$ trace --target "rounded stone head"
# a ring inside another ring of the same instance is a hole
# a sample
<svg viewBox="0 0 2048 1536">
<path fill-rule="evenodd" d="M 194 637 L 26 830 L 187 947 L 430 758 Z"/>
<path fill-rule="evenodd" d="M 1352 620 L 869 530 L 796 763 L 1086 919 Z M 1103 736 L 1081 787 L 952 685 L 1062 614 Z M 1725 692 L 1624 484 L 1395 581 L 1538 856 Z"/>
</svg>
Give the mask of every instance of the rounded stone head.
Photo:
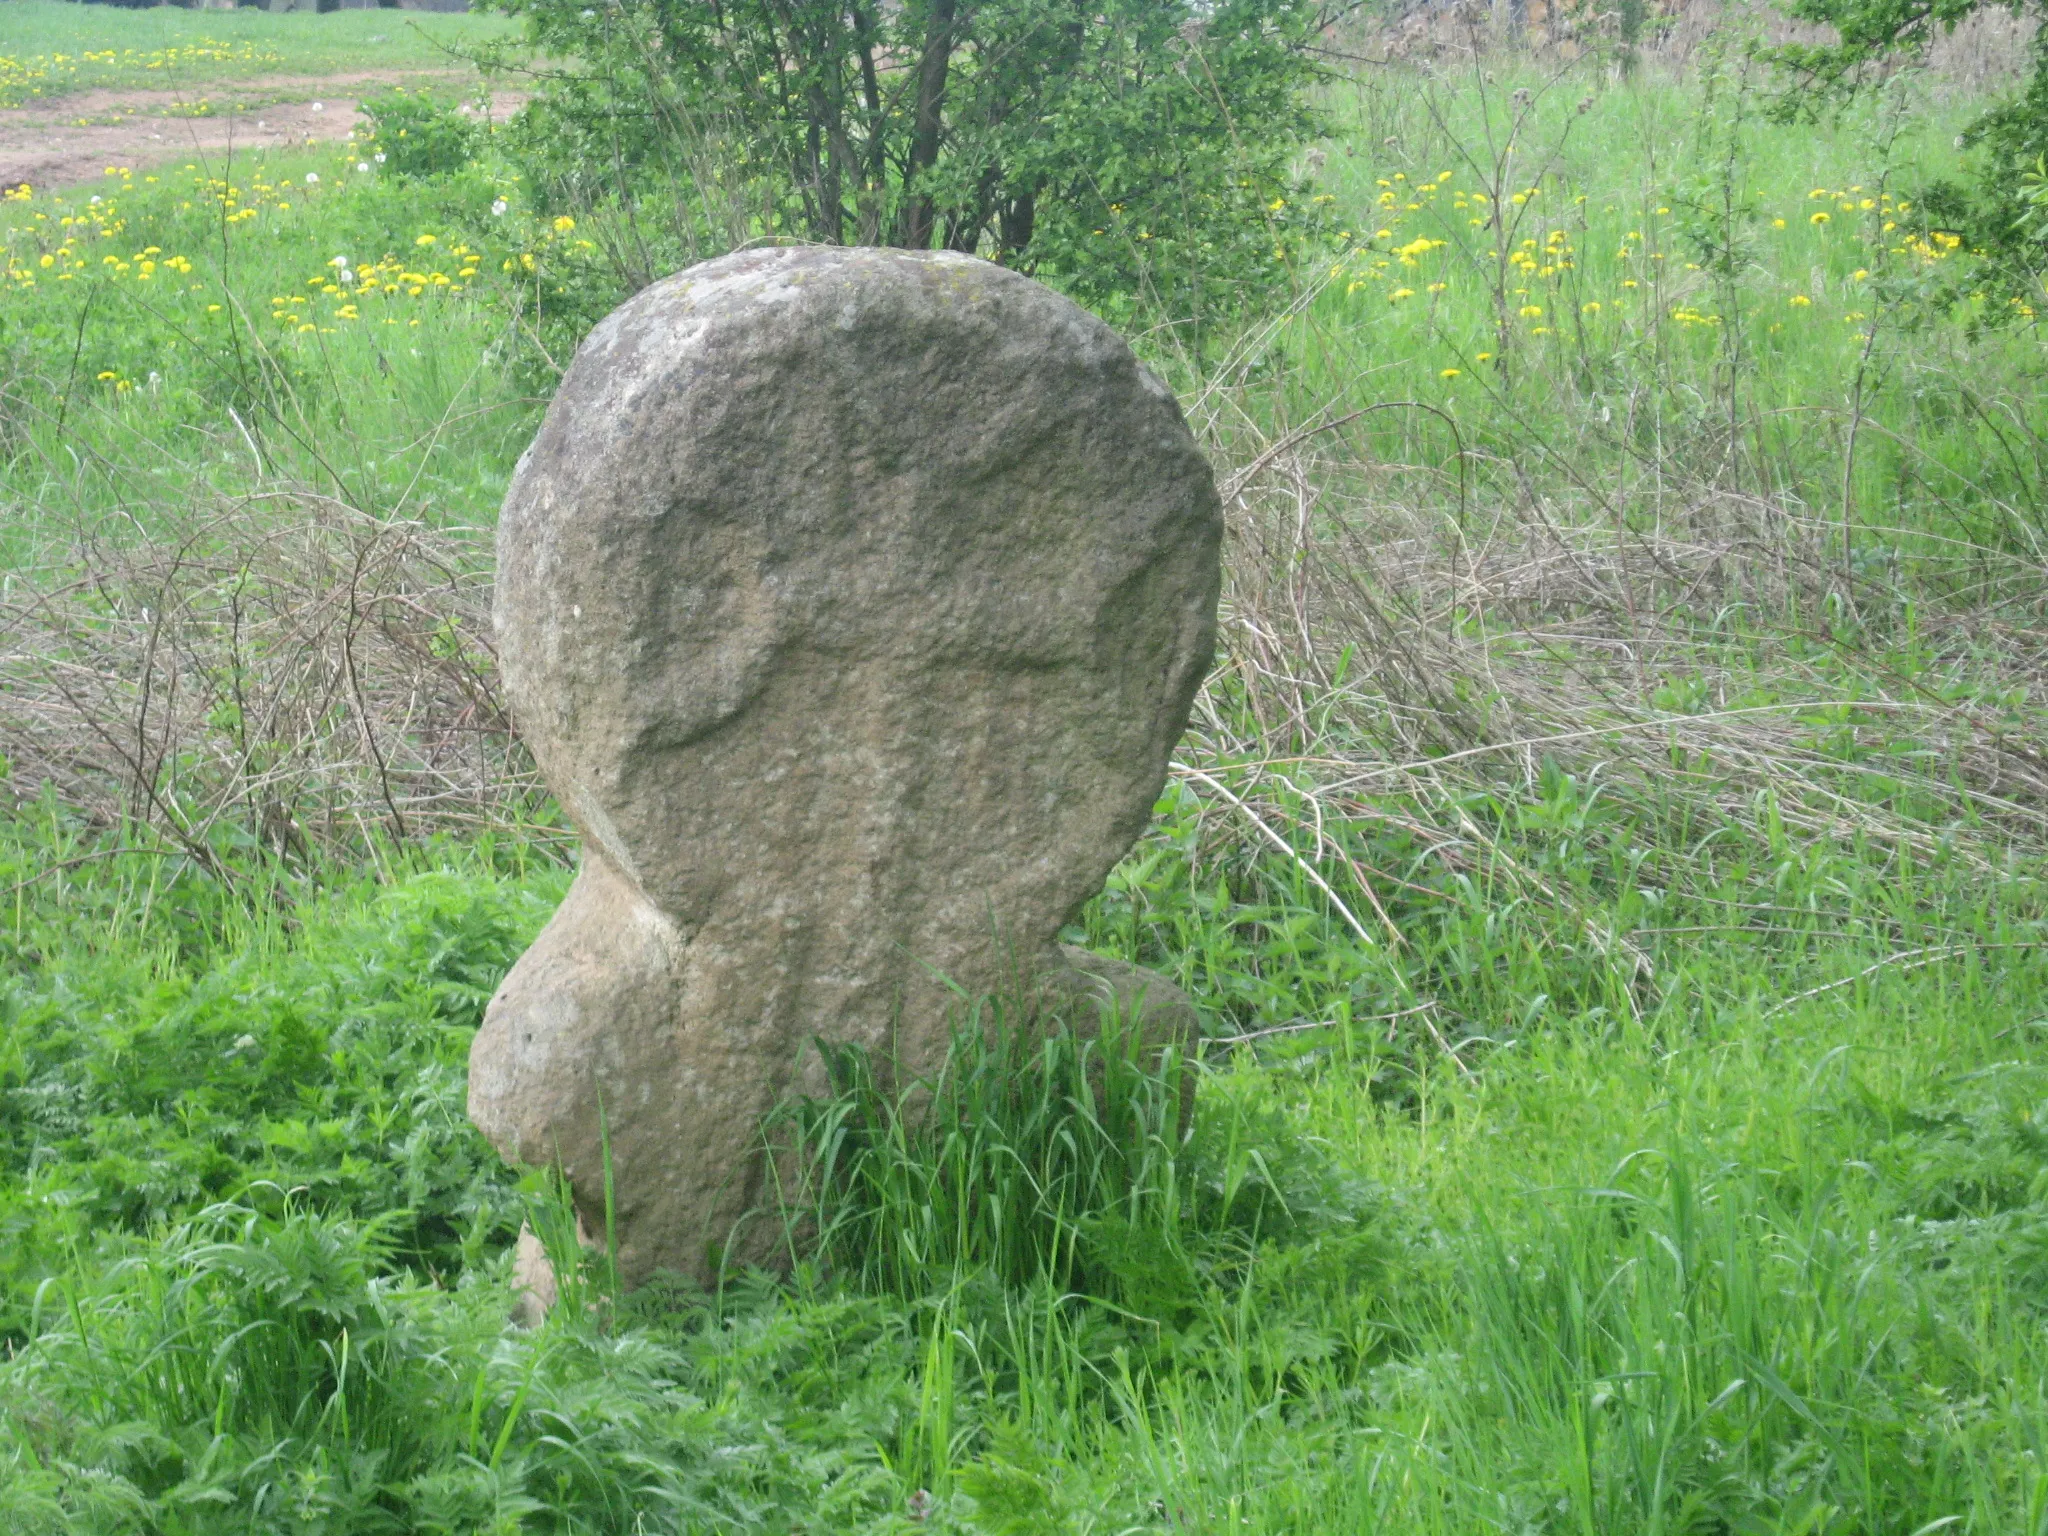
<svg viewBox="0 0 2048 1536">
<path fill-rule="evenodd" d="M 706 1230 L 752 1200 L 747 1151 L 762 1112 L 792 1085 L 815 1037 L 885 1048 L 919 1071 L 944 1047 L 948 1000 L 1050 962 L 1058 932 L 1145 826 L 1213 645 L 1222 519 L 1211 477 L 1172 397 L 1107 326 L 1042 285 L 971 257 L 872 248 L 745 252 L 694 268 L 643 292 L 598 325 L 580 349 L 508 494 L 500 527 L 496 617 L 504 676 L 518 726 L 586 844 L 586 866 L 565 906 L 495 999 L 473 1056 L 472 1114 L 512 1158 L 562 1162 L 587 1183 L 601 1100 L 616 1164 L 627 1267 L 700 1269 Z"/>
</svg>

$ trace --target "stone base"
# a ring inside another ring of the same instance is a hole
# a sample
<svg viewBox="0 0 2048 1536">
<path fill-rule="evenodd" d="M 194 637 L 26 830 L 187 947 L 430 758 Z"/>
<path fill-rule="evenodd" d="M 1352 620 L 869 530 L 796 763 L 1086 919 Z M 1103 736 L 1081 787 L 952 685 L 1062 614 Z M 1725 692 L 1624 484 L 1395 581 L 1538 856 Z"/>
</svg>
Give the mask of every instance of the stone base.
<svg viewBox="0 0 2048 1536">
<path fill-rule="evenodd" d="M 583 943 L 538 941 L 494 1000 L 473 1052 L 470 1113 L 510 1161 L 545 1167 L 551 1147 L 575 1194 L 579 1240 L 596 1247 L 603 1217 L 605 1147 L 630 1092 L 582 1096 L 536 1092 L 536 1084 L 577 1082 L 564 1065 L 590 1064 L 620 1038 L 619 1020 L 646 1020 L 674 1002 L 676 987 L 655 955 L 643 950 L 622 955 L 616 939 L 631 928 L 601 915 L 586 923 L 570 917 Z M 772 1197 L 771 1165 L 791 1174 L 761 1133 L 761 1122 L 779 1100 L 755 1083 L 729 1100 L 740 1119 L 701 1121 L 688 1128 L 692 1145 L 680 1150 L 664 1139 L 651 1142 L 659 1160 L 698 1177 L 661 1181 L 650 1168 L 612 1169 L 622 1279 L 630 1287 L 665 1271 L 710 1284 L 723 1261 L 774 1267 L 788 1259 L 773 1220 L 759 1220 Z M 1193 1044 L 1201 1033 L 1198 1011 L 1184 992 L 1156 972 L 1064 944 L 1036 971 L 1034 1009 L 1048 1024 L 1063 1023 L 1090 1038 L 1108 1018 L 1138 1032 L 1146 1054 L 1154 1059 L 1179 1046 L 1187 1063 L 1180 1085 L 1179 1132 L 1185 1137 L 1194 1109 Z M 522 1228 L 514 1257 L 515 1321 L 535 1325 L 557 1302 L 557 1282 L 544 1247 L 530 1228 Z M 639 1061 L 641 1087 L 668 1080 L 667 1103 L 680 1096 L 693 1072 L 684 1060 L 662 1063 Z M 576 964 L 578 950 L 602 933 L 613 940 L 605 963 Z M 830 1085 L 793 1070 L 784 1093 L 824 1094 Z M 934 1062 L 898 1063 L 891 1076 L 935 1070 Z M 629 1209 L 617 1197 L 629 1178 L 643 1196 Z M 708 1168 L 738 1166 L 739 1178 L 703 1178 Z M 643 1124 L 631 1143 L 649 1146 Z M 650 1185 L 665 1199 L 644 1199 Z"/>
</svg>

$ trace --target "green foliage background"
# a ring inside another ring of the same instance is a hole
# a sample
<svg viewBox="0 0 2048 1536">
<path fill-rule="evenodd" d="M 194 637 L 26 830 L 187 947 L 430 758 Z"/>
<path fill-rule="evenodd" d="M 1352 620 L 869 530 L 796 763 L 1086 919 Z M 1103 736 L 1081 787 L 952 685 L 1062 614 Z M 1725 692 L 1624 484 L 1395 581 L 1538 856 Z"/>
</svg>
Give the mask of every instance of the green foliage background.
<svg viewBox="0 0 2048 1536">
<path fill-rule="evenodd" d="M 1202 327 L 1244 312 L 1285 283 L 1286 265 L 1314 232 L 1291 157 L 1320 121 L 1307 92 L 1320 73 L 1311 46 L 1336 13 L 1307 0 L 1229 0 L 1195 14 L 1168 0 L 1125 0 L 1079 9 L 1058 0 L 912 0 L 900 5 L 629 0 L 592 9 L 569 0 L 511 0 L 532 48 L 554 61 L 517 137 L 517 152 L 545 206 L 581 214 L 606 201 L 637 211 L 636 233 L 655 244 L 627 256 L 641 267 L 752 238 L 942 246 L 982 254 L 1054 280 L 1085 302 L 1122 318 L 1153 305 Z"/>
</svg>

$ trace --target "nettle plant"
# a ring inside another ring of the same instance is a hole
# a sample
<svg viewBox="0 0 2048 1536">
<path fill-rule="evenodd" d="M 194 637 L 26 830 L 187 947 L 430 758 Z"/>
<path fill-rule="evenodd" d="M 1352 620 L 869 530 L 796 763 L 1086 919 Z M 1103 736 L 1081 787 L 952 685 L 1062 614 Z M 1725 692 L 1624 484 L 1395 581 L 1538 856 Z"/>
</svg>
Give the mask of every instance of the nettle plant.
<svg viewBox="0 0 2048 1536">
<path fill-rule="evenodd" d="M 1050 278 L 1099 308 L 1199 321 L 1270 289 L 1314 238 L 1318 208 L 1292 171 L 1296 148 L 1319 129 L 1308 95 L 1320 72 L 1315 48 L 1346 0 L 740 0 L 503 1 L 527 20 L 527 43 L 540 58 L 559 61 L 524 122 L 525 155 L 538 190 L 568 203 L 614 197 L 644 210 L 665 199 L 714 244 L 766 238 L 972 252 Z"/>
</svg>

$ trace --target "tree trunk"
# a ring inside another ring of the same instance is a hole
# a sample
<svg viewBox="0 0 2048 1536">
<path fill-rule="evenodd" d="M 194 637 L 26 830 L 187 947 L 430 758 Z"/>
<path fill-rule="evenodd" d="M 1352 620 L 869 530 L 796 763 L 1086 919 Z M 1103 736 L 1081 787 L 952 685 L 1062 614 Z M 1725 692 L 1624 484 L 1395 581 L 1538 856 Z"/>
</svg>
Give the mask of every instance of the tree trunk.
<svg viewBox="0 0 2048 1536">
<path fill-rule="evenodd" d="M 999 217 L 1000 248 L 996 259 L 1007 264 L 1023 253 L 1030 242 L 1035 228 L 1035 191 L 1026 189 L 1002 207 Z"/>
<path fill-rule="evenodd" d="M 918 90 L 910 151 L 904 178 L 907 194 L 900 213 L 895 245 L 911 248 L 929 248 L 935 222 L 935 209 L 930 195 L 916 186 L 917 179 L 935 165 L 939 151 L 956 13 L 957 0 L 933 0 L 923 53 L 919 65 Z"/>
</svg>

